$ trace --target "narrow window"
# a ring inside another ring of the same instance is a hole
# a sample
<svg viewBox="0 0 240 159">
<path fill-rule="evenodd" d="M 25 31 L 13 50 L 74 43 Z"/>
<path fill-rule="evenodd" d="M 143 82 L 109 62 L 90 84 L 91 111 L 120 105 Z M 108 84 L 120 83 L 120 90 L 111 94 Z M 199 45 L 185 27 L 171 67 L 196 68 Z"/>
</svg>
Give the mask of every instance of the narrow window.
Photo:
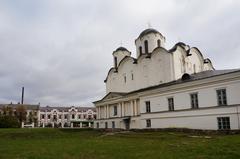
<svg viewBox="0 0 240 159">
<path fill-rule="evenodd" d="M 65 115 L 64 118 L 67 119 L 67 115 Z"/>
<path fill-rule="evenodd" d="M 151 127 L 151 121 L 152 120 L 148 119 L 146 121 L 146 127 L 149 128 Z"/>
<path fill-rule="evenodd" d="M 114 116 L 118 115 L 117 114 L 117 106 L 112 107 L 114 108 L 113 113 Z"/>
<path fill-rule="evenodd" d="M 109 128 L 108 127 L 108 122 L 105 122 L 105 129 Z"/>
<path fill-rule="evenodd" d="M 160 47 L 161 46 L 161 42 L 159 38 L 157 41 L 157 46 Z"/>
<path fill-rule="evenodd" d="M 116 122 L 112 121 L 112 126 L 113 130 L 115 127 L 115 123 Z"/>
<path fill-rule="evenodd" d="M 126 75 L 124 75 L 124 83 L 126 83 L 126 79 L 127 81 L 126 76 Z"/>
<path fill-rule="evenodd" d="M 117 57 L 114 57 L 114 63 L 116 69 L 117 67 Z"/>
<path fill-rule="evenodd" d="M 174 111 L 174 98 L 168 98 L 168 103 L 169 111 Z"/>
<path fill-rule="evenodd" d="M 41 118 L 44 119 L 45 117 L 45 115 L 42 115 Z"/>
<path fill-rule="evenodd" d="M 139 50 L 140 55 L 142 55 L 142 47 L 140 45 Z"/>
<path fill-rule="evenodd" d="M 48 115 L 48 119 L 52 118 L 51 117 L 51 115 Z"/>
<path fill-rule="evenodd" d="M 134 75 L 135 74 L 131 73 L 131 79 L 134 80 Z"/>
<path fill-rule="evenodd" d="M 145 53 L 148 53 L 148 41 L 146 39 L 144 42 L 145 49 Z"/>
<path fill-rule="evenodd" d="M 230 130 L 230 117 L 219 117 L 217 118 L 218 124 L 218 129 L 221 130 Z"/>
<path fill-rule="evenodd" d="M 151 112 L 151 110 L 150 101 L 147 101 L 145 102 L 146 110 L 147 113 Z"/>
<path fill-rule="evenodd" d="M 226 105 L 227 105 L 227 98 L 226 93 L 226 89 L 220 89 L 215 92 L 217 92 L 217 96 L 218 104 L 219 106 Z"/>
<path fill-rule="evenodd" d="M 75 115 L 73 113 L 72 115 L 72 119 L 75 119 Z"/>
<path fill-rule="evenodd" d="M 196 93 L 192 93 L 191 95 L 190 93 L 191 103 L 191 108 L 193 108 L 194 109 L 199 107 L 198 102 L 198 94 Z"/>
<path fill-rule="evenodd" d="M 63 118 L 61 117 L 63 116 L 59 115 L 59 119 Z"/>
</svg>

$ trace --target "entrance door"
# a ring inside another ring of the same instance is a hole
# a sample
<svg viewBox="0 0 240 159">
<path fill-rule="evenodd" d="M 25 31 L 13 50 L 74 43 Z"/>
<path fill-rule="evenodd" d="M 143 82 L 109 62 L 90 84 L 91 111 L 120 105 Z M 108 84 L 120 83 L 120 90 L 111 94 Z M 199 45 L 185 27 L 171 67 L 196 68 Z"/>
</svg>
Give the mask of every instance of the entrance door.
<svg viewBox="0 0 240 159">
<path fill-rule="evenodd" d="M 123 119 L 123 120 L 125 124 L 125 129 L 128 130 L 130 129 L 130 118 L 125 118 L 127 119 Z"/>
</svg>

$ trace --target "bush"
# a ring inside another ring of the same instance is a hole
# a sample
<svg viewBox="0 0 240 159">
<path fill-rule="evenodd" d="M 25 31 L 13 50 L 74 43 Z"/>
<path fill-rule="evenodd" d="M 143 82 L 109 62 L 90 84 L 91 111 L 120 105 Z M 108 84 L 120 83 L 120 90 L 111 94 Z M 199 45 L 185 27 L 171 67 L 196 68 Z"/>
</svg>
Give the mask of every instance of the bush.
<svg viewBox="0 0 240 159">
<path fill-rule="evenodd" d="M 0 128 L 19 128 L 21 125 L 16 117 L 12 116 L 0 116 Z"/>
</svg>

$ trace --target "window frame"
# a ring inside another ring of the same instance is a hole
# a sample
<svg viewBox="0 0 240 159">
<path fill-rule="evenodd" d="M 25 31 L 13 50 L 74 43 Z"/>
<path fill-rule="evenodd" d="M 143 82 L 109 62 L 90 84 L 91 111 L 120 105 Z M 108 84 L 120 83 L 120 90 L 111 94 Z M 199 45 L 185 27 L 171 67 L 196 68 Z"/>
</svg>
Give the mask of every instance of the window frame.
<svg viewBox="0 0 240 159">
<path fill-rule="evenodd" d="M 226 106 L 227 104 L 227 89 L 225 88 L 219 88 L 221 89 L 216 89 L 217 102 L 218 106 Z"/>
<path fill-rule="evenodd" d="M 112 121 L 112 129 L 116 129 L 115 128 L 116 124 L 115 126 L 115 121 Z"/>
<path fill-rule="evenodd" d="M 199 92 L 194 92 L 189 94 L 190 96 L 190 100 L 191 108 L 194 109 L 198 109 L 199 107 L 198 93 Z"/>
<path fill-rule="evenodd" d="M 217 122 L 218 130 L 231 130 L 231 126 L 230 117 L 228 116 L 225 116 L 221 117 L 217 117 Z"/>
<path fill-rule="evenodd" d="M 148 40 L 145 40 L 144 43 L 145 54 L 148 54 L 149 52 L 148 44 Z"/>
<path fill-rule="evenodd" d="M 146 119 L 146 128 L 151 128 L 152 124 L 151 123 L 151 119 Z"/>
<path fill-rule="evenodd" d="M 145 103 L 146 113 L 150 113 L 151 111 L 151 102 L 149 101 L 145 101 Z"/>
<path fill-rule="evenodd" d="M 117 106 L 118 105 L 114 105 L 113 108 L 113 116 L 117 116 L 118 113 Z"/>
<path fill-rule="evenodd" d="M 174 97 L 169 97 L 167 98 L 168 104 L 168 110 L 170 111 L 174 111 L 175 110 L 174 105 Z M 170 100 L 171 100 L 171 101 L 170 102 Z"/>
</svg>

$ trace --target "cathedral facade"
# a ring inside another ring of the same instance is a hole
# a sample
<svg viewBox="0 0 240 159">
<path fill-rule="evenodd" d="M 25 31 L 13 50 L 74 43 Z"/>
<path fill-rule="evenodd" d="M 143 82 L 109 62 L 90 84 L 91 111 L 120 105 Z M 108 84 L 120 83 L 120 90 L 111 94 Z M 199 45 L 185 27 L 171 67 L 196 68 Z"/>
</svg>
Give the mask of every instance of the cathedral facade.
<svg viewBox="0 0 240 159">
<path fill-rule="evenodd" d="M 109 71 L 105 80 L 106 88 L 106 95 L 100 100 L 94 102 L 97 112 L 97 119 L 94 124 L 95 128 L 141 129 L 162 128 L 182 128 L 215 130 L 220 129 L 240 129 L 239 111 L 240 107 L 240 69 L 224 70 L 215 70 L 210 59 L 204 57 L 198 48 L 189 46 L 181 42 L 177 43 L 169 51 L 165 47 L 165 38 L 161 33 L 154 29 L 146 29 L 139 35 L 135 41 L 136 49 L 136 58 L 132 57 L 130 51 L 123 47 L 120 47 L 113 51 L 113 66 Z"/>
</svg>

